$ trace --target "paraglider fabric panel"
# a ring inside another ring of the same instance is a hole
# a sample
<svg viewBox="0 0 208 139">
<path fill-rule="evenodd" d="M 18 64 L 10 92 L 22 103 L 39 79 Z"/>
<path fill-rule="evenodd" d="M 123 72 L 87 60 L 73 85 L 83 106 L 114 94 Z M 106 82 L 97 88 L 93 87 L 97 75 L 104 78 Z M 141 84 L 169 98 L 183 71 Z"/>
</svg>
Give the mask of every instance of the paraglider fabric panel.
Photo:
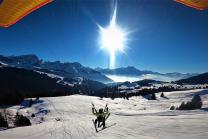
<svg viewBox="0 0 208 139">
<path fill-rule="evenodd" d="M 53 1 L 54 0 L 0 0 L 0 26 L 3 27 L 8 27 L 14 24 L 21 19 L 30 13 L 39 8 Z"/>
<path fill-rule="evenodd" d="M 208 0 L 175 0 L 175 1 L 183 4 L 188 6 L 199 10 L 203 10 L 208 9 Z"/>
</svg>

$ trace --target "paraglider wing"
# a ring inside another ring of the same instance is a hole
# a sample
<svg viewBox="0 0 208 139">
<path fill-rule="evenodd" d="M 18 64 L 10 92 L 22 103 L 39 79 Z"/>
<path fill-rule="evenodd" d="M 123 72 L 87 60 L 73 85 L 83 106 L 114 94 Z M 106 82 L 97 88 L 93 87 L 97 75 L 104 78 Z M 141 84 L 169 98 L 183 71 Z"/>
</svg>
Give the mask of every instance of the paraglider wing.
<svg viewBox="0 0 208 139">
<path fill-rule="evenodd" d="M 4 0 L 0 0 L 0 5 L 3 1 Z"/>
<path fill-rule="evenodd" d="M 27 15 L 41 7 L 53 1 L 54 0 L 0 0 L 0 26 L 3 27 L 8 27 L 14 24 Z"/>
<path fill-rule="evenodd" d="M 208 0 L 175 0 L 175 1 L 185 5 L 199 10 L 203 10 L 208 9 Z"/>
</svg>

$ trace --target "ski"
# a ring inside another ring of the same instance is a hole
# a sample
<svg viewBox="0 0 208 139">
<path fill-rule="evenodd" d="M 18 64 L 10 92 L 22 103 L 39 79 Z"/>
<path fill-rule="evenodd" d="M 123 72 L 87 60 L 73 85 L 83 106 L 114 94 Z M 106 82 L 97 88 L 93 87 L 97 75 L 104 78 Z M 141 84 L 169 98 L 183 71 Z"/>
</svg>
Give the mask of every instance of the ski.
<svg viewBox="0 0 208 139">
<path fill-rule="evenodd" d="M 110 114 L 109 112 L 105 119 L 106 121 L 110 115 Z"/>
<path fill-rule="evenodd" d="M 111 127 L 116 125 L 116 123 L 112 123 L 114 124 L 108 125 L 107 126 L 103 128 L 98 130 L 97 132 L 99 132 Z"/>
<path fill-rule="evenodd" d="M 94 125 L 94 127 L 96 131 L 97 133 L 98 131 L 94 120 L 92 120 L 92 121 Z"/>
</svg>

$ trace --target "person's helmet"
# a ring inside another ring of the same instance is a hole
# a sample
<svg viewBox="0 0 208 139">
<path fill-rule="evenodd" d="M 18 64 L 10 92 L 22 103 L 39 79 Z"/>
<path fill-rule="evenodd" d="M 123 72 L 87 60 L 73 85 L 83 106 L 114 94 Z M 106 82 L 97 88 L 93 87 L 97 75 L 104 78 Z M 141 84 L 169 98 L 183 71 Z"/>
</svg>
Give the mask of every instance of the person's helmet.
<svg viewBox="0 0 208 139">
<path fill-rule="evenodd" d="M 101 107 L 99 110 L 99 113 L 103 113 L 103 109 Z"/>
</svg>

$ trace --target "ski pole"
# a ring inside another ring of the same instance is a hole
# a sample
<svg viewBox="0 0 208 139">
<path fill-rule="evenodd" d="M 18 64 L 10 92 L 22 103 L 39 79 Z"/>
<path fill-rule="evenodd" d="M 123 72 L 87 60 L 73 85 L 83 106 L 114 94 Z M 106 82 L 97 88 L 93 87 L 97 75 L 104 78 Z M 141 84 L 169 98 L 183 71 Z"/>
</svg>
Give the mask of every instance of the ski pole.
<svg viewBox="0 0 208 139">
<path fill-rule="evenodd" d="M 94 108 L 94 104 L 92 103 L 91 103 L 93 108 Z"/>
</svg>

